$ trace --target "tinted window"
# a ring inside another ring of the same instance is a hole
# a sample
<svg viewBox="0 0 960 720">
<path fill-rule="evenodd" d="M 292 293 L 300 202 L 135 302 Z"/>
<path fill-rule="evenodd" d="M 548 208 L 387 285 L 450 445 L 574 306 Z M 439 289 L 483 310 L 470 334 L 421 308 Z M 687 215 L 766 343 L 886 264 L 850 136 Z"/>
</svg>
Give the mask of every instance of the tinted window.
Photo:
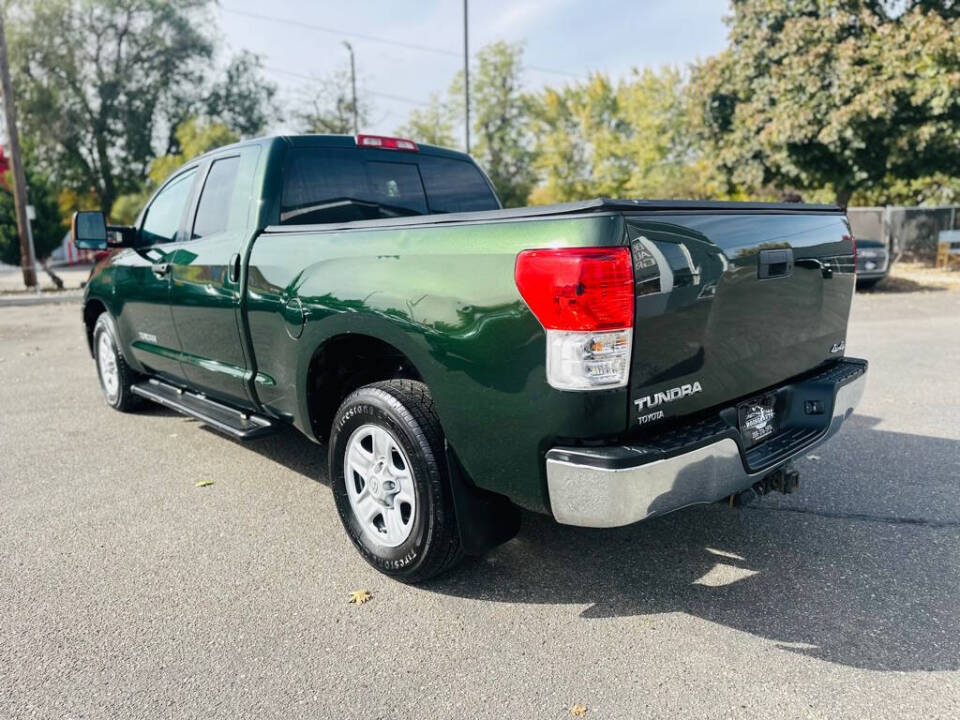
<svg viewBox="0 0 960 720">
<path fill-rule="evenodd" d="M 198 238 L 222 232 L 227 228 L 230 205 L 240 163 L 239 155 L 214 161 L 206 178 L 196 213 L 192 237 Z"/>
<path fill-rule="evenodd" d="M 477 167 L 471 163 L 459 160 L 424 156 L 420 161 L 420 171 L 429 201 L 431 211 L 447 213 L 490 210 L 500 208 L 489 186 Z"/>
<path fill-rule="evenodd" d="M 388 151 L 365 151 L 349 149 L 300 148 L 291 152 L 284 169 L 281 215 L 281 224 L 326 223 L 453 211 L 496 209 L 499 205 L 477 169 L 467 162 Z M 429 184 L 423 172 L 426 168 L 431 178 Z"/>
<path fill-rule="evenodd" d="M 141 229 L 141 235 L 148 244 L 152 244 L 171 241 L 175 238 L 189 196 L 196 170 L 191 169 L 176 178 L 166 185 L 154 199 L 149 207 Z"/>
</svg>

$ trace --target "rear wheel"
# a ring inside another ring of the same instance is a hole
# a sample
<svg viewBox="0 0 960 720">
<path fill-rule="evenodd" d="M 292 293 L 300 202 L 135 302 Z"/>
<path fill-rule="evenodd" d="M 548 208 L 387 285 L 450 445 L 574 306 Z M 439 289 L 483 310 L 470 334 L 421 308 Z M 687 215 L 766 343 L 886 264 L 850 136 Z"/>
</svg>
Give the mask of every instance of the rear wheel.
<svg viewBox="0 0 960 720">
<path fill-rule="evenodd" d="M 339 514 L 349 536 L 363 557 L 376 569 L 403 582 L 419 582 L 435 576 L 455 564 L 462 556 L 459 537 L 446 470 L 443 436 L 428 389 L 423 383 L 407 380 L 391 380 L 362 387 L 347 397 L 335 416 L 329 447 L 329 474 Z"/>
<path fill-rule="evenodd" d="M 118 347 L 114 325 L 109 315 L 105 312 L 98 317 L 93 334 L 93 345 L 99 381 L 104 397 L 108 404 L 120 411 L 128 411 L 138 404 L 140 398 L 132 393 L 131 388 L 136 379 L 136 375 L 126 363 Z"/>
</svg>

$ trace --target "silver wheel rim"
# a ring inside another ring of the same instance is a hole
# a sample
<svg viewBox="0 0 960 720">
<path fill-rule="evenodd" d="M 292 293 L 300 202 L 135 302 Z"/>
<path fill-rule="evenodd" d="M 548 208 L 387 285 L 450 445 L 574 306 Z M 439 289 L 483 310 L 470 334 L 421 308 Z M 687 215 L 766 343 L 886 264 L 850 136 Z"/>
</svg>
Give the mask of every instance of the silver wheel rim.
<svg viewBox="0 0 960 720">
<path fill-rule="evenodd" d="M 119 373 L 116 355 L 110 337 L 106 332 L 102 332 L 99 337 L 97 349 L 97 359 L 98 367 L 105 394 L 111 402 L 115 401 L 119 390 Z"/>
<path fill-rule="evenodd" d="M 346 445 L 344 467 L 346 489 L 351 508 L 365 535 L 378 544 L 390 547 L 398 546 L 408 539 L 413 529 L 416 513 L 416 496 L 413 476 L 408 459 L 400 445 L 391 433 L 378 425 L 366 424 L 356 429 L 351 435 Z"/>
</svg>

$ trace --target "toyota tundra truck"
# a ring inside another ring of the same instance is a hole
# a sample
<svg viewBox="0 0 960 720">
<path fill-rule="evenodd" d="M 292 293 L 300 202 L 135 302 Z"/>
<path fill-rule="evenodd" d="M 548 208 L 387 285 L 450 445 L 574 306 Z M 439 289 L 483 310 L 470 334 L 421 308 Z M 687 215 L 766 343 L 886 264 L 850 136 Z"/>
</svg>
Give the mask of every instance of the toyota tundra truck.
<svg viewBox="0 0 960 720">
<path fill-rule="evenodd" d="M 112 408 L 128 412 L 144 400 L 162 404 L 237 439 L 252 441 L 287 424 L 328 449 L 328 479 L 343 526 L 362 556 L 381 572 L 405 582 L 423 581 L 514 536 L 522 508 L 551 515 L 562 524 L 603 528 L 625 525 L 700 503 L 745 499 L 772 489 L 791 492 L 798 482 L 789 461 L 833 435 L 856 406 L 864 388 L 867 362 L 844 356 L 847 324 L 855 283 L 855 243 L 841 209 L 816 205 L 600 199 L 549 206 L 503 209 L 489 180 L 468 155 L 396 138 L 363 135 L 270 137 L 230 145 L 189 161 L 158 189 L 132 226 L 110 226 L 101 212 L 76 213 L 71 230 L 77 247 L 109 251 L 87 283 L 81 314 L 103 395 Z"/>
</svg>

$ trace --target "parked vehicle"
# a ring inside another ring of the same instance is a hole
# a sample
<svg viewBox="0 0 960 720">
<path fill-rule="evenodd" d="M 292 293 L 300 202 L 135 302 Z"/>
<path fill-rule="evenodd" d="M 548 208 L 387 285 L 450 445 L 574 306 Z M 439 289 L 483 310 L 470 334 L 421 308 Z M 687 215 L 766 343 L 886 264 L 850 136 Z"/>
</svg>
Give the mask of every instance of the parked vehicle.
<svg viewBox="0 0 960 720">
<path fill-rule="evenodd" d="M 831 206 L 603 200 L 503 210 L 487 178 L 467 155 L 394 138 L 304 136 L 266 138 L 222 148 L 188 163 L 161 186 L 132 227 L 107 227 L 103 213 L 76 214 L 72 234 L 80 248 L 105 248 L 108 232 L 120 240 L 86 285 L 82 317 L 104 395 L 111 407 L 127 411 L 143 398 L 172 407 L 236 438 L 253 439 L 287 423 L 328 447 L 329 479 L 343 526 L 364 558 L 384 573 L 409 583 L 435 576 L 466 554 L 479 554 L 516 534 L 520 508 L 551 514 L 562 524 L 615 527 L 691 505 L 797 487 L 790 460 L 835 433 L 863 393 L 867 362 L 843 357 L 854 280 L 853 241 L 843 212 Z"/>
<path fill-rule="evenodd" d="M 857 253 L 856 260 L 857 287 L 866 289 L 874 286 L 888 276 L 890 263 L 889 252 L 884 242 L 858 238 L 856 242 Z"/>
</svg>

